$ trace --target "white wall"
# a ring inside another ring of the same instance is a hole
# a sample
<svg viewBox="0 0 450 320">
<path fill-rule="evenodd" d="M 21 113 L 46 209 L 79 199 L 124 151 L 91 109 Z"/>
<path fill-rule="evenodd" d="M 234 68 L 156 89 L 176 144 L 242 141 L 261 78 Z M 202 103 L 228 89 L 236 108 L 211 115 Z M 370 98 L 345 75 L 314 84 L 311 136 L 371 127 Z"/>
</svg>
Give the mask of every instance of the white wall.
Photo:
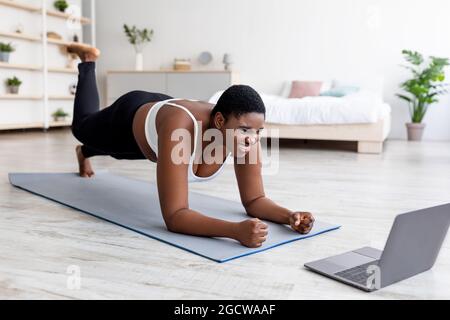
<svg viewBox="0 0 450 320">
<path fill-rule="evenodd" d="M 104 89 L 105 70 L 134 68 L 134 51 L 127 42 L 122 29 L 123 22 L 155 29 L 154 41 L 145 50 L 145 67 L 152 70 L 170 66 L 174 58 L 190 58 L 194 62 L 201 51 L 207 50 L 212 52 L 215 59 L 212 68 L 222 68 L 221 59 L 225 52 L 231 52 L 236 60 L 235 68 L 240 71 L 242 83 L 249 84 L 259 91 L 270 93 L 279 93 L 283 80 L 297 78 L 309 79 L 332 78 L 352 80 L 384 78 L 384 98 L 392 106 L 393 122 L 390 138 L 405 138 L 404 123 L 408 121 L 407 107 L 393 95 L 398 91 L 398 84 L 409 75 L 398 66 L 402 61 L 401 50 L 405 48 L 417 50 L 426 54 L 450 57 L 450 41 L 448 41 L 450 2 L 445 0 L 236 0 L 114 0 L 97 0 L 97 45 L 104 51 L 98 65 L 101 88 Z M 428 126 L 424 138 L 428 140 L 450 140 L 450 97 L 445 95 L 439 104 L 433 105 L 425 119 Z"/>
</svg>

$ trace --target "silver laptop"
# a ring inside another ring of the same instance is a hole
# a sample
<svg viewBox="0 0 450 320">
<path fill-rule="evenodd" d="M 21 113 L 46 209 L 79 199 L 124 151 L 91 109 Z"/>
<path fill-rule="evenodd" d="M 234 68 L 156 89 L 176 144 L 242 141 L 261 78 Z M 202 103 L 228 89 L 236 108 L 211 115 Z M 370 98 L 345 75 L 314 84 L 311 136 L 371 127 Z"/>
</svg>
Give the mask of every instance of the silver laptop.
<svg viewBox="0 0 450 320">
<path fill-rule="evenodd" d="M 305 264 L 306 268 L 323 275 L 367 291 L 373 291 L 413 276 L 429 269 L 434 265 L 450 224 L 450 203 L 442 205 L 401 214 L 396 217 L 383 251 L 368 247 L 363 248 L 335 256 Z"/>
</svg>

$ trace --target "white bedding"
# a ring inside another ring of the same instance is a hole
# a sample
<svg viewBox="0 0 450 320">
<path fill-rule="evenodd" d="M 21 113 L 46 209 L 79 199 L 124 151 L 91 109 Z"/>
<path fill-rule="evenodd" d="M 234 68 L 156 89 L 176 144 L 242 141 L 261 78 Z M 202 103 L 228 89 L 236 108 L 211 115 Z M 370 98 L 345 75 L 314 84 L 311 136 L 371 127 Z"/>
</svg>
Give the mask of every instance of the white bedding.
<svg viewBox="0 0 450 320">
<path fill-rule="evenodd" d="M 270 123 L 287 124 L 338 124 L 361 123 L 374 123 L 390 114 L 391 110 L 390 106 L 382 101 L 380 97 L 368 91 L 361 91 L 341 98 L 331 97 L 307 97 L 300 99 L 290 99 L 279 96 L 266 94 L 260 94 L 266 106 L 266 122 Z M 224 91 L 219 91 L 210 98 L 209 103 L 216 103 Z"/>
</svg>

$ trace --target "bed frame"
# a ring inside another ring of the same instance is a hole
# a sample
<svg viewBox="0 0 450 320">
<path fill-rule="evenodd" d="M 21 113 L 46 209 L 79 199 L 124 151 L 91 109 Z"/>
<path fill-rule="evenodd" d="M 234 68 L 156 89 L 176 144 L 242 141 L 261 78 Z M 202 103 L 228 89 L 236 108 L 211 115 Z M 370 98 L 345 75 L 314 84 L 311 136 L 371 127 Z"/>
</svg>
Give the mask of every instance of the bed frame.
<svg viewBox="0 0 450 320">
<path fill-rule="evenodd" d="M 279 138 L 294 139 L 328 140 L 343 141 L 357 141 L 357 153 L 381 153 L 383 149 L 383 143 L 390 131 L 391 119 L 390 115 L 388 115 L 375 123 L 344 124 L 328 125 L 286 125 L 282 124 L 266 123 L 262 135 L 267 138 L 274 137 L 270 134 L 272 129 L 279 129 Z"/>
</svg>

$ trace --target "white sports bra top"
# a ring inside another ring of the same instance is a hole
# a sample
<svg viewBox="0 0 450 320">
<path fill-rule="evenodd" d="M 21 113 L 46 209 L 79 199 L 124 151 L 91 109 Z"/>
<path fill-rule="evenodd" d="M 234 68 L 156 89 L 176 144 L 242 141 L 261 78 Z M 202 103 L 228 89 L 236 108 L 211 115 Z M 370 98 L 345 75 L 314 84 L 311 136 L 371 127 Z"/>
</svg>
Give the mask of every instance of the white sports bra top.
<svg viewBox="0 0 450 320">
<path fill-rule="evenodd" d="M 197 146 L 198 132 L 199 130 L 197 121 L 193 115 L 186 107 L 171 102 L 169 101 L 178 100 L 198 101 L 200 100 L 182 99 L 171 98 L 166 100 L 160 101 L 154 104 L 148 113 L 145 122 L 145 133 L 146 139 L 149 145 L 158 157 L 158 134 L 156 128 L 156 117 L 158 112 L 164 105 L 168 105 L 180 108 L 182 109 L 190 116 L 194 123 L 194 149 L 191 155 L 189 163 L 188 172 L 188 182 L 197 182 L 210 180 L 216 177 L 223 169 L 225 165 L 225 161 L 228 159 L 229 153 L 224 162 L 219 169 L 219 170 L 212 175 L 208 177 L 202 177 L 196 176 L 193 170 L 194 161 L 197 150 Z"/>
</svg>

